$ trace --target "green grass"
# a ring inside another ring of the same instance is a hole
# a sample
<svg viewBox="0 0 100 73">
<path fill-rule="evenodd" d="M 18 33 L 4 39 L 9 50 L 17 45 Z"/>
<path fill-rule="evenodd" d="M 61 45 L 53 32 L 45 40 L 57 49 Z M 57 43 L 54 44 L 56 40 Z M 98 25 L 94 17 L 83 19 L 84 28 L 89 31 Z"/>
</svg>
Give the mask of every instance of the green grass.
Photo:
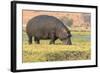
<svg viewBox="0 0 100 73">
<path fill-rule="evenodd" d="M 25 32 L 23 32 L 23 62 L 37 62 L 52 61 L 57 61 L 72 60 L 85 60 L 90 59 L 90 54 L 91 56 L 90 51 L 91 51 L 90 46 L 91 45 L 90 42 L 90 32 L 72 32 L 72 41 L 73 45 L 65 45 L 59 40 L 60 39 L 56 40 L 56 44 L 52 44 L 52 45 L 49 44 L 50 40 L 42 40 L 41 39 L 40 44 L 35 44 L 33 40 L 33 44 L 31 45 L 28 44 L 28 38 Z"/>
</svg>

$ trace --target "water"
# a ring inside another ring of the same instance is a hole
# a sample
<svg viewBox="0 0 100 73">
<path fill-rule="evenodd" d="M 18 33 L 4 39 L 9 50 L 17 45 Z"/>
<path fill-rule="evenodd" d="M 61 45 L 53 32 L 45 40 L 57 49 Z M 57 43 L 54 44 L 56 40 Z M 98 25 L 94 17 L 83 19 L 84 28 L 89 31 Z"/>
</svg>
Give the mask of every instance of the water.
<svg viewBox="0 0 100 73">
<path fill-rule="evenodd" d="M 86 41 L 90 41 L 91 39 L 91 38 L 90 34 L 86 35 L 79 35 L 73 34 L 72 37 L 73 40 Z"/>
</svg>

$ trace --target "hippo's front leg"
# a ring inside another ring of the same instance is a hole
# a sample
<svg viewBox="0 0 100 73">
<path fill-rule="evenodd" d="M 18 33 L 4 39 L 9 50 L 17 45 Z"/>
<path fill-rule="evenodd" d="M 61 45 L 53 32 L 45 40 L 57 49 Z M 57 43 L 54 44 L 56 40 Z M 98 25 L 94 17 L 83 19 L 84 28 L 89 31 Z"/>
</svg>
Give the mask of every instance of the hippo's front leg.
<svg viewBox="0 0 100 73">
<path fill-rule="evenodd" d="M 55 44 L 55 40 L 53 38 L 50 42 L 50 44 Z"/>
<path fill-rule="evenodd" d="M 50 39 L 51 38 L 50 44 L 55 44 L 55 40 L 57 39 L 55 35 L 55 33 L 51 33 Z"/>
</svg>

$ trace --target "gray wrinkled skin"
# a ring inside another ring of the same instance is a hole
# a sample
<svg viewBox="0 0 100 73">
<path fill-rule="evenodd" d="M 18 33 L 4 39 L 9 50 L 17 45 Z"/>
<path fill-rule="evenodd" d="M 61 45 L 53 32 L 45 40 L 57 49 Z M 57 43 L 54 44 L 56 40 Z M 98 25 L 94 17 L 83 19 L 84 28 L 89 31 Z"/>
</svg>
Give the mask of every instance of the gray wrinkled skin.
<svg viewBox="0 0 100 73">
<path fill-rule="evenodd" d="M 55 44 L 55 41 L 58 39 L 60 39 L 63 43 L 67 45 L 71 45 L 72 44 L 71 39 L 71 34 L 68 28 L 64 25 L 62 21 L 61 21 L 55 17 L 53 16 L 44 15 L 41 15 L 37 16 L 29 20 L 26 27 L 26 31 L 28 36 L 29 42 L 28 40 L 29 44 L 32 44 L 32 38 L 34 35 L 34 39 L 35 43 L 39 44 L 40 43 L 40 39 L 44 39 L 44 40 L 48 39 L 52 40 L 50 42 L 50 44 Z"/>
</svg>

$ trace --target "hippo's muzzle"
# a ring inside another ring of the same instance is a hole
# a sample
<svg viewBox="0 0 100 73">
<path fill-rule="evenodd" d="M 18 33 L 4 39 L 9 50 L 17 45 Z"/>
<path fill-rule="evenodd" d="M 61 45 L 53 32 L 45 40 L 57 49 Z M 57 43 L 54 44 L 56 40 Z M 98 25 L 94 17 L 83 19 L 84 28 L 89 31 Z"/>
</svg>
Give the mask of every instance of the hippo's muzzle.
<svg viewBox="0 0 100 73">
<path fill-rule="evenodd" d="M 71 38 L 66 38 L 68 39 L 63 40 L 63 43 L 66 45 L 72 45 Z"/>
</svg>

